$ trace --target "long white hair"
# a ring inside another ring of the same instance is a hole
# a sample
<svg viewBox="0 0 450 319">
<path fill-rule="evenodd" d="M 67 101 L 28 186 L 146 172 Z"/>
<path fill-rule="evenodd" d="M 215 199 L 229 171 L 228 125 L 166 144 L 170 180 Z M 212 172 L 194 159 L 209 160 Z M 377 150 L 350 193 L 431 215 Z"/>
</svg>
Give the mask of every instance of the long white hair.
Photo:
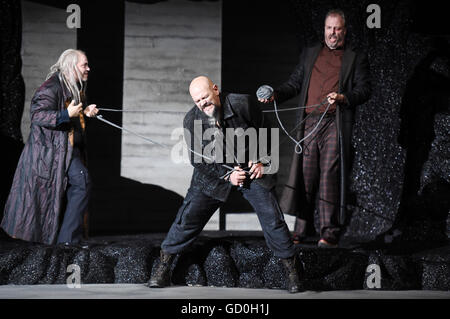
<svg viewBox="0 0 450 319">
<path fill-rule="evenodd" d="M 81 92 L 85 91 L 86 84 L 82 80 L 82 75 L 77 66 L 78 60 L 81 55 L 85 55 L 84 51 L 72 49 L 66 49 L 60 56 L 56 63 L 50 67 L 50 72 L 45 79 L 48 79 L 56 73 L 59 72 L 59 77 L 60 81 L 64 83 L 69 90 L 72 96 L 76 103 L 77 104 L 81 102 Z"/>
</svg>

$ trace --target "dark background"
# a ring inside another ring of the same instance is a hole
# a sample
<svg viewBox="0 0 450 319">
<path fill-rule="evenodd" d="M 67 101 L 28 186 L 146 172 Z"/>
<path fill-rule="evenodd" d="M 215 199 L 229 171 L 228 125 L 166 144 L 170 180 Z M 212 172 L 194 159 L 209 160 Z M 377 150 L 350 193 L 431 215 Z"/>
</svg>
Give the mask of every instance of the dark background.
<svg viewBox="0 0 450 319">
<path fill-rule="evenodd" d="M 401 232 L 401 238 L 407 240 L 440 240 L 449 236 L 448 214 L 450 209 L 449 84 L 449 28 L 445 26 L 448 17 L 440 2 L 388 1 L 376 1 L 381 8 L 381 29 L 370 29 L 366 27 L 367 7 L 373 1 L 313 1 L 227 1 L 223 2 L 222 31 L 222 90 L 240 93 L 252 93 L 262 84 L 278 85 L 285 81 L 298 61 L 299 54 L 306 45 L 322 39 L 324 15 L 329 9 L 340 8 L 346 13 L 348 32 L 347 40 L 368 53 L 372 76 L 373 92 L 371 99 L 357 109 L 353 140 L 355 154 L 350 178 L 352 195 L 344 236 L 364 241 L 379 239 L 390 240 Z M 167 231 L 182 201 L 181 196 L 168 194 L 158 186 L 144 184 L 120 177 L 121 143 L 121 132 L 93 121 L 88 128 L 89 149 L 89 168 L 94 184 L 90 210 L 89 235 L 117 234 Z M 123 94 L 124 20 L 124 1 L 36 1 L 65 9 L 71 2 L 82 6 L 82 27 L 77 34 L 77 47 L 87 53 L 90 65 L 95 65 L 96 76 L 89 81 L 89 99 L 101 105 L 121 105 Z M 20 72 L 21 14 L 20 1 L 0 1 L 0 31 L 2 35 L 0 48 L 1 94 L 0 106 L 1 144 L 4 165 L 1 178 L 0 212 L 8 194 L 15 168 L 23 146 L 20 124 L 24 100 L 24 87 Z M 280 175 L 281 185 L 288 169 L 292 145 L 282 147 Z M 121 125 L 121 114 L 112 114 L 108 119 Z M 284 115 L 283 119 L 289 128 L 293 126 L 293 116 Z M 236 204 L 229 204 L 227 210 L 232 211 L 240 210 Z M 151 4 L 158 1 L 137 1 Z"/>
</svg>

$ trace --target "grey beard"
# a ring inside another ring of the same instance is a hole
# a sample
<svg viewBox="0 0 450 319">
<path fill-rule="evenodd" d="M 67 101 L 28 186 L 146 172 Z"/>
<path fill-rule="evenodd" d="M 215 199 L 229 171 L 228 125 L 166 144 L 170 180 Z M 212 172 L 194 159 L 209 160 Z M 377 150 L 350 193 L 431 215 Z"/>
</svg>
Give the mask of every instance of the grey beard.
<svg viewBox="0 0 450 319">
<path fill-rule="evenodd" d="M 209 117 L 208 118 L 208 122 L 211 127 L 214 127 L 216 123 L 216 118 L 213 116 Z"/>
<path fill-rule="evenodd" d="M 336 35 L 336 40 L 335 44 L 330 46 L 328 43 L 326 43 L 328 47 L 332 50 L 337 48 L 339 44 L 340 42 L 341 44 L 342 38 L 337 36 Z M 328 42 L 330 42 L 330 40 L 332 39 L 328 38 Z"/>
<path fill-rule="evenodd" d="M 208 117 L 208 121 L 210 126 L 212 127 L 216 125 L 216 122 L 219 122 L 220 118 L 219 117 L 219 113 L 216 106 L 215 105 L 213 112 L 213 114 L 211 115 L 206 114 Z"/>
</svg>

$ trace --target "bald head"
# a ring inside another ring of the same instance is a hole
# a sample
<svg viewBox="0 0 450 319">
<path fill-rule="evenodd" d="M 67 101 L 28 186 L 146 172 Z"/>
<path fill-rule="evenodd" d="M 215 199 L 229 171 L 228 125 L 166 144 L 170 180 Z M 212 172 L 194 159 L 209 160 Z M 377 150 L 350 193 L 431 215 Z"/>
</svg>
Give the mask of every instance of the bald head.
<svg viewBox="0 0 450 319">
<path fill-rule="evenodd" d="M 192 80 L 189 89 L 190 93 L 197 90 L 204 89 L 212 88 L 214 85 L 214 84 L 208 77 L 204 76 L 198 76 Z"/>
<path fill-rule="evenodd" d="M 197 107 L 209 117 L 213 117 L 217 113 L 217 109 L 221 107 L 220 103 L 219 92 L 218 86 L 211 81 L 208 77 L 204 76 L 200 76 L 193 79 L 189 87 L 189 91 L 192 98 Z"/>
</svg>

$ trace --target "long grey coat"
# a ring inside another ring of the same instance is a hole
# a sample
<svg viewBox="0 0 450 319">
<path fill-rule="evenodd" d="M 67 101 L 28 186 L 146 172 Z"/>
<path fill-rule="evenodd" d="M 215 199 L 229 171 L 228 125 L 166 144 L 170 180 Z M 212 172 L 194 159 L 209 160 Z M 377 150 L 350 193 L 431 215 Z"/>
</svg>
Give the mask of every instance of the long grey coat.
<svg viewBox="0 0 450 319">
<path fill-rule="evenodd" d="M 355 107 L 367 101 L 371 94 L 370 74 L 367 55 L 356 51 L 350 47 L 345 47 L 339 78 L 339 93 L 344 94 L 349 104 L 337 106 L 336 119 L 340 157 L 340 209 L 339 214 L 340 224 L 344 223 L 347 202 L 348 172 L 351 162 L 351 139 L 354 120 Z M 299 106 L 305 105 L 313 66 L 322 47 L 322 43 L 304 49 L 300 57 L 300 61 L 287 81 L 275 90 L 277 101 L 280 103 L 300 94 Z M 284 213 L 298 216 L 302 216 L 306 201 L 302 169 L 302 156 L 294 152 L 291 164 L 289 177 L 282 194 L 280 201 L 280 205 Z M 303 139 L 304 125 L 301 125 L 297 132 L 297 140 Z M 302 121 L 305 113 L 302 111 L 298 113 L 297 122 Z"/>
<path fill-rule="evenodd" d="M 72 148 L 68 141 L 69 125 L 57 126 L 57 117 L 60 111 L 65 108 L 65 101 L 70 98 L 69 92 L 60 81 L 57 73 L 41 85 L 31 100 L 31 131 L 18 163 L 11 189 L 5 208 L 1 227 L 12 237 L 29 241 L 53 244 L 57 239 L 60 216 L 62 212 L 63 200 L 67 183 L 66 173 L 72 156 Z"/>
</svg>

